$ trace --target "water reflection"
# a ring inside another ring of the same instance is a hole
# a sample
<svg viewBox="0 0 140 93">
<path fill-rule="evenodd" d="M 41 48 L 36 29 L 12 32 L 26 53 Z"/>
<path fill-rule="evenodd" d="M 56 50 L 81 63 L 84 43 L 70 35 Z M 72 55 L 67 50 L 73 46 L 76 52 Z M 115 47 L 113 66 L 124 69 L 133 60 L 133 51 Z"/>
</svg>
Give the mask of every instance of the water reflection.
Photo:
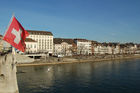
<svg viewBox="0 0 140 93">
<path fill-rule="evenodd" d="M 67 64 L 58 65 L 46 66 L 22 67 L 18 68 L 18 72 L 27 72 L 25 73 L 20 73 L 16 76 L 18 76 L 18 80 L 20 93 L 91 93 L 95 92 L 106 93 L 125 93 L 123 92 L 132 93 L 138 93 L 140 84 L 140 60 L 130 60 L 132 61 L 127 61 L 123 62 L 119 61 L 113 62 L 107 62 L 87 63 Z"/>
</svg>

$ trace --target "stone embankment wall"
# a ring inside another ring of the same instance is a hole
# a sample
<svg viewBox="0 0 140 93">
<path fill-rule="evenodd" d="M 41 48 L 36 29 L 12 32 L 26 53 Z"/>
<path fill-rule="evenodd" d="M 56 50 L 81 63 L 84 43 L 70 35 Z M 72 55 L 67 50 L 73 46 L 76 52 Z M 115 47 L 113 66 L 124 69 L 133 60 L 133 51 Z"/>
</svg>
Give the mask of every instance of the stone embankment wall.
<svg viewBox="0 0 140 93">
<path fill-rule="evenodd" d="M 0 93 L 19 93 L 18 90 L 17 80 L 16 73 L 16 62 L 14 60 L 14 56 L 11 55 L 13 54 L 7 54 L 3 56 L 0 56 Z"/>
<path fill-rule="evenodd" d="M 19 63 L 30 63 L 34 62 L 34 59 L 32 58 L 26 57 L 28 56 L 21 55 L 16 53 L 15 58 L 16 58 L 16 62 Z"/>
</svg>

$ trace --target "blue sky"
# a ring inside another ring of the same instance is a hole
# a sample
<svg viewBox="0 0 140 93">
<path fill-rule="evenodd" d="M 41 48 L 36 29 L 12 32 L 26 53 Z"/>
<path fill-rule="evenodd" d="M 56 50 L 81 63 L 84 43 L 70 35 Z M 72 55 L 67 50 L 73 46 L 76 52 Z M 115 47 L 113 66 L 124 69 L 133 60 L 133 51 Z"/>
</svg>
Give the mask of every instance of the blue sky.
<svg viewBox="0 0 140 93">
<path fill-rule="evenodd" d="M 36 30 L 40 30 L 51 31 L 54 35 L 54 37 L 75 38 L 85 38 L 91 40 L 95 40 L 101 42 L 120 42 L 122 43 L 127 42 L 131 42 L 140 43 L 140 0 L 1 0 L 0 5 L 0 34 L 4 33 L 12 15 L 14 13 L 16 17 L 23 26 L 25 29 Z"/>
</svg>

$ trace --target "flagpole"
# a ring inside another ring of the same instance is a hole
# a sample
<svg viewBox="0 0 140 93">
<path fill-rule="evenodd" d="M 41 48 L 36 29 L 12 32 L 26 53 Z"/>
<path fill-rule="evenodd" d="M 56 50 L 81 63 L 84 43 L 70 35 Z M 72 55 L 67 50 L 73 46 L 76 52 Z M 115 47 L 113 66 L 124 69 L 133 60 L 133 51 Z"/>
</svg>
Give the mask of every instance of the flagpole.
<svg viewBox="0 0 140 93">
<path fill-rule="evenodd" d="M 12 45 L 12 50 L 13 62 L 13 66 L 15 66 L 16 62 L 16 52 L 14 47 Z M 15 13 L 13 13 L 11 19 L 9 23 L 6 31 L 8 31 L 8 29 L 12 21 L 15 16 Z M 5 31 L 5 33 L 6 33 L 6 32 Z"/>
<path fill-rule="evenodd" d="M 14 47 L 12 45 L 12 54 L 15 55 L 16 55 L 16 52 Z"/>
<path fill-rule="evenodd" d="M 14 47 L 12 45 L 12 53 L 15 57 L 16 56 L 16 52 Z M 11 21 L 9 25 L 10 25 L 15 15 L 15 13 L 13 13 L 12 16 L 11 20 L 9 21 Z M 14 56 L 14 60 L 15 62 L 15 58 Z M 9 28 L 9 27 L 8 26 L 8 28 Z"/>
<path fill-rule="evenodd" d="M 13 68 L 12 66 L 13 70 L 15 68 L 16 73 L 17 71 L 16 64 L 17 64 L 16 60 L 17 62 L 16 58 L 16 54 L 15 47 L 12 46 L 12 50 L 13 62 Z M 16 80 L 15 83 L 16 81 L 16 86 L 18 93 L 19 93 L 17 80 L 17 76 L 16 78 L 15 76 Z M 15 17 L 15 13 L 12 14 L 11 22 L 12 22 L 13 18 Z M 11 23 L 10 23 L 10 24 L 11 24 Z"/>
<path fill-rule="evenodd" d="M 16 58 L 16 52 L 14 47 L 12 45 L 12 55 L 13 59 L 12 68 L 15 69 L 16 73 L 17 72 L 16 63 L 17 65 Z M 16 87 L 18 91 L 18 93 L 19 93 L 17 80 L 17 77 L 15 77 L 16 79 L 15 83 L 16 81 Z M 12 21 L 15 16 L 14 12 L 12 15 L 11 21 L 9 25 L 10 25 Z M 8 30 L 8 29 L 7 28 L 7 30 Z"/>
</svg>

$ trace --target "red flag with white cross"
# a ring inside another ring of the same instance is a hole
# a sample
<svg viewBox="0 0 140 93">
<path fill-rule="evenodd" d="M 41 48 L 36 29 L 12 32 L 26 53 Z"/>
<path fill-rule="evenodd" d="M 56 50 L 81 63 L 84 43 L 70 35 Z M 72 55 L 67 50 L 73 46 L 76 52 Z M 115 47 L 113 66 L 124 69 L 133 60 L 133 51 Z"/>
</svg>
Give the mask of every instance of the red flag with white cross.
<svg viewBox="0 0 140 93">
<path fill-rule="evenodd" d="M 3 40 L 7 41 L 9 43 L 14 47 L 19 50 L 23 52 L 25 51 L 26 46 L 24 41 L 25 39 L 29 34 L 22 26 L 14 16 L 11 20 L 11 22 L 3 38 Z"/>
</svg>

